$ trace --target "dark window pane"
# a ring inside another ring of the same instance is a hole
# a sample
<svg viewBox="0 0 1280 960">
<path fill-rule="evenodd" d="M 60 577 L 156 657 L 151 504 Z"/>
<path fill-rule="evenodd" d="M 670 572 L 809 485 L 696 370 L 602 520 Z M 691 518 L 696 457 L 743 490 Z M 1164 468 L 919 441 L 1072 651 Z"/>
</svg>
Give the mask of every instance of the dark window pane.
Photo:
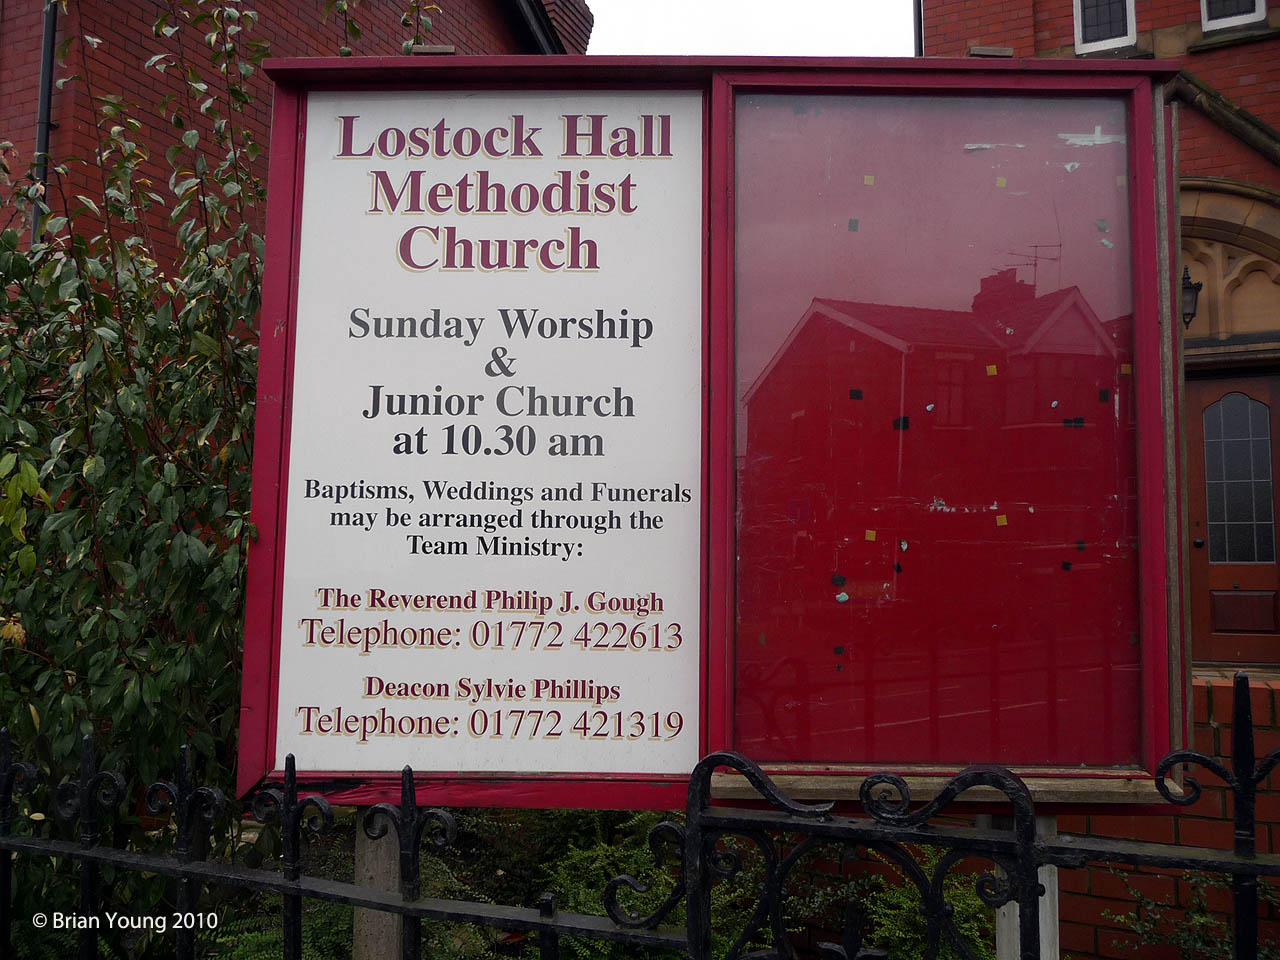
<svg viewBox="0 0 1280 960">
<path fill-rule="evenodd" d="M 1080 8 L 1082 16 L 1082 40 L 1087 43 L 1123 37 L 1127 34 L 1125 0 L 1080 0 Z"/>
<path fill-rule="evenodd" d="M 1218 440 L 1222 438 L 1221 411 L 1220 403 L 1214 403 L 1205 409 L 1202 416 L 1204 427 L 1204 436 L 1206 440 Z"/>
<path fill-rule="evenodd" d="M 1256 525 L 1257 553 L 1257 561 L 1262 562 L 1274 562 L 1275 558 L 1274 549 L 1274 524 L 1267 523 Z"/>
<path fill-rule="evenodd" d="M 1267 405 L 1258 401 L 1251 401 L 1251 435 L 1255 438 L 1269 438 L 1269 409 Z"/>
<path fill-rule="evenodd" d="M 1222 522 L 1226 521 L 1225 510 L 1225 503 L 1224 484 L 1215 482 L 1207 482 L 1206 487 L 1207 509 L 1207 519 L 1211 522 Z"/>
<path fill-rule="evenodd" d="M 1226 563 L 1252 563 L 1257 556 L 1253 548 L 1253 524 L 1226 524 Z"/>
<path fill-rule="evenodd" d="M 1254 523 L 1227 523 L 1226 527 L 1227 533 L 1227 562 L 1254 562 L 1256 558 L 1254 538 Z"/>
<path fill-rule="evenodd" d="M 1237 393 L 1231 393 L 1218 402 L 1221 408 L 1223 427 L 1223 437 L 1228 439 L 1249 437 L 1249 419 L 1250 399 L 1243 394 Z"/>
<path fill-rule="evenodd" d="M 1221 523 L 1211 523 L 1209 527 L 1209 549 L 1211 562 L 1226 562 L 1227 558 L 1226 547 L 1226 525 Z"/>
<path fill-rule="evenodd" d="M 1226 492 L 1226 521 L 1233 523 L 1252 523 L 1255 519 L 1253 509 L 1253 484 L 1249 482 L 1241 482 L 1237 481 L 1224 484 Z"/>
<path fill-rule="evenodd" d="M 1252 472 L 1254 480 L 1271 480 L 1271 449 L 1269 440 L 1252 440 Z"/>
<path fill-rule="evenodd" d="M 1206 480 L 1215 481 L 1224 479 L 1222 441 L 1218 440 L 1211 441 L 1205 440 L 1205 454 Z"/>
<path fill-rule="evenodd" d="M 1251 442 L 1247 440 L 1228 440 L 1222 442 L 1225 468 L 1223 478 L 1227 480 L 1253 480 Z"/>
<path fill-rule="evenodd" d="M 1272 493 L 1272 486 L 1270 482 L 1258 482 L 1254 485 L 1254 517 L 1256 522 L 1271 522 L 1273 518 Z"/>
<path fill-rule="evenodd" d="M 1207 0 L 1208 19 L 1213 20 L 1254 13 L 1256 9 L 1255 0 Z"/>
</svg>

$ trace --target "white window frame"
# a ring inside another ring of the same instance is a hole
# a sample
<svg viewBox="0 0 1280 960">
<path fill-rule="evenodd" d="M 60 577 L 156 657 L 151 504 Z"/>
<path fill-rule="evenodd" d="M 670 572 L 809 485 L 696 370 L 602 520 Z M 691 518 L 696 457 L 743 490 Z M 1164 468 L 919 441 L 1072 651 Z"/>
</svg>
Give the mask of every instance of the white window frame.
<svg viewBox="0 0 1280 960">
<path fill-rule="evenodd" d="M 1136 45 L 1136 21 L 1134 0 L 1126 0 L 1126 19 L 1127 31 L 1125 35 L 1087 43 L 1083 41 L 1083 18 L 1081 8 L 1081 0 L 1073 0 L 1075 53 L 1086 54 Z M 1265 3 L 1265 0 L 1256 0 L 1256 2 Z M 1206 0 L 1201 0 L 1202 8 Z"/>
<path fill-rule="evenodd" d="M 1267 14 L 1266 0 L 1254 0 L 1254 12 L 1210 20 L 1207 0 L 1201 0 L 1202 29 L 1204 33 L 1265 21 Z"/>
</svg>

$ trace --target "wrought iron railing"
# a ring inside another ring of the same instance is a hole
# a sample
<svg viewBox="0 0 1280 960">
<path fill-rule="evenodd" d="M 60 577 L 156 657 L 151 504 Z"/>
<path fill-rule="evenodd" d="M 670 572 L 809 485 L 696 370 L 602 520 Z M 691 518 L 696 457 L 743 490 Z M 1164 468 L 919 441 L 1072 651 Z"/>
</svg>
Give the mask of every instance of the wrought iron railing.
<svg viewBox="0 0 1280 960">
<path fill-rule="evenodd" d="M 79 827 L 79 842 L 46 836 L 28 812 L 27 832 L 14 833 L 15 800 L 32 792 L 34 767 L 13 756 L 7 731 L 0 731 L 0 960 L 13 956 L 13 857 L 54 857 L 79 863 L 78 916 L 93 916 L 103 909 L 103 867 L 172 878 L 179 913 L 195 912 L 206 887 L 238 887 L 282 896 L 283 955 L 288 960 L 302 958 L 302 903 L 308 898 L 390 913 L 403 918 L 400 955 L 407 960 L 420 957 L 424 922 L 457 921 L 527 935 L 538 947 L 541 960 L 557 960 L 564 935 L 681 952 L 693 960 L 712 958 L 712 887 L 742 869 L 741 843 L 756 851 L 764 874 L 754 909 L 727 956 L 787 959 L 796 955 L 786 917 L 792 877 L 800 862 L 824 845 L 875 853 L 918 889 L 927 928 L 925 958 L 933 958 L 944 941 L 966 958 L 974 953 L 955 927 L 943 883 L 962 860 L 982 857 L 997 868 L 974 877 L 977 893 L 991 908 L 1013 903 L 1019 908 L 1019 957 L 1040 958 L 1040 867 L 1080 868 L 1091 862 L 1189 870 L 1229 877 L 1234 889 L 1234 956 L 1239 960 L 1257 957 L 1259 879 L 1280 876 L 1280 856 L 1256 851 L 1255 797 L 1258 785 L 1280 762 L 1280 750 L 1256 761 L 1247 676 L 1235 681 L 1231 766 L 1195 750 L 1171 753 L 1157 766 L 1155 786 L 1170 804 L 1191 805 L 1201 796 L 1200 784 L 1188 774 L 1176 792 L 1165 779 L 1180 765 L 1200 765 L 1225 783 L 1233 796 L 1234 850 L 1228 851 L 1083 836 L 1037 837 L 1033 799 L 1021 779 L 999 766 L 974 766 L 959 773 L 929 803 L 913 805 L 906 780 L 890 773 L 872 775 L 861 784 L 860 799 L 867 818 L 835 816 L 830 804 L 803 804 L 788 798 L 751 760 L 732 752 L 713 753 L 695 766 L 689 785 L 684 825 L 664 821 L 650 835 L 656 870 L 667 854 L 675 854 L 675 884 L 660 905 L 643 915 L 626 908 L 622 900 L 651 890 L 644 880 L 620 875 L 603 889 L 604 916 L 560 911 L 548 893 L 532 908 L 421 896 L 420 855 L 424 844 L 443 850 L 457 834 L 449 811 L 417 806 L 412 769 L 404 767 L 400 805 L 380 804 L 367 810 L 361 827 L 372 840 L 394 833 L 399 849 L 399 891 L 394 892 L 302 874 L 303 832 L 323 833 L 333 825 L 333 810 L 321 796 L 299 796 L 291 756 L 282 785 L 262 790 L 247 806 L 255 820 L 278 822 L 282 839 L 281 870 L 257 869 L 201 858 L 202 836 L 228 806 L 219 789 L 196 784 L 185 748 L 180 756 L 176 781 L 154 783 L 144 794 L 151 814 L 169 813 L 176 825 L 172 853 L 139 852 L 102 843 L 103 816 L 112 817 L 127 797 L 121 773 L 99 769 L 91 736 L 84 739 L 78 779 L 61 783 L 54 792 L 55 814 Z M 1011 812 L 1009 830 L 933 823 L 974 786 L 1003 793 Z M 864 916 L 857 901 L 846 904 L 841 941 L 820 946 L 825 960 L 867 960 L 888 955 L 864 945 Z M 712 773 L 723 766 L 739 771 L 767 804 L 748 809 L 711 805 Z M 182 960 L 198 956 L 194 929 L 175 931 L 175 955 Z M 86 929 L 79 934 L 80 960 L 97 957 L 99 932 Z M 684 925 L 671 923 L 683 905 Z M 722 842 L 740 837 L 737 847 Z"/>
</svg>

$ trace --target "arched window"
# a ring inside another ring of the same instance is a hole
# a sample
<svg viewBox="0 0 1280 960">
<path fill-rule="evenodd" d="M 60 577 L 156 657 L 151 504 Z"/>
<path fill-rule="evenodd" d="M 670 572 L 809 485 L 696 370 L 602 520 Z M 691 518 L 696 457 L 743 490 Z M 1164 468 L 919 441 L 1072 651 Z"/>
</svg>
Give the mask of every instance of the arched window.
<svg viewBox="0 0 1280 960">
<path fill-rule="evenodd" d="M 1207 516 L 1209 532 L 1209 558 L 1211 563 L 1275 562 L 1275 546 L 1268 405 L 1234 391 L 1208 407 L 1203 412 Z"/>
</svg>

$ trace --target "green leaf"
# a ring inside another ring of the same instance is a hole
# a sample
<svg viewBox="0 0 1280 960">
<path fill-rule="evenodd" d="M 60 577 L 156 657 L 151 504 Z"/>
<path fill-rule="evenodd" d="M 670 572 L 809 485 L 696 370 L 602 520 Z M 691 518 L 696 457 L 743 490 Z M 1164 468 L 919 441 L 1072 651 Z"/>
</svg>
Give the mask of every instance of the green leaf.
<svg viewBox="0 0 1280 960">
<path fill-rule="evenodd" d="M 207 545 L 196 536 L 187 536 L 185 539 L 185 545 L 188 555 L 192 562 L 199 566 L 203 566 L 208 561 L 209 550 Z"/>
<path fill-rule="evenodd" d="M 217 358 L 220 352 L 217 342 L 210 336 L 202 331 L 196 330 L 192 335 L 193 345 L 197 354 L 211 358 Z"/>
<path fill-rule="evenodd" d="M 197 435 L 197 445 L 204 445 L 209 435 L 216 426 L 222 415 L 222 410 L 215 412 L 208 422 L 202 428 Z"/>
<path fill-rule="evenodd" d="M 18 282 L 26 280 L 31 274 L 31 266 L 26 256 L 20 255 L 16 255 L 11 258 L 7 274 L 13 281 Z"/>
<path fill-rule="evenodd" d="M 191 128 L 184 132 L 182 139 L 183 143 L 189 148 L 195 149 L 199 139 L 199 132 L 197 128 Z"/>
<path fill-rule="evenodd" d="M 125 687 L 123 705 L 125 714 L 131 714 L 136 712 L 139 699 L 139 686 L 136 674 L 128 682 Z"/>
<path fill-rule="evenodd" d="M 36 555 L 33 547 L 29 544 L 19 551 L 17 559 L 19 569 L 23 575 L 29 576 L 34 571 L 36 564 Z"/>
<path fill-rule="evenodd" d="M 233 576 L 237 573 L 239 562 L 239 548 L 237 544 L 232 544 L 223 555 L 220 565 L 223 571 L 228 577 Z"/>
<path fill-rule="evenodd" d="M 129 562 L 122 560 L 116 560 L 108 563 L 107 568 L 117 582 L 127 591 L 132 590 L 137 581 L 137 572 L 135 567 Z"/>
<path fill-rule="evenodd" d="M 16 453 L 11 451 L 0 457 L 0 479 L 8 475 L 13 468 L 16 462 Z"/>
<path fill-rule="evenodd" d="M 37 470 L 32 462 L 24 460 L 20 466 L 19 474 L 21 478 L 21 485 L 24 493 L 30 496 L 36 496 L 40 488 Z"/>
</svg>

